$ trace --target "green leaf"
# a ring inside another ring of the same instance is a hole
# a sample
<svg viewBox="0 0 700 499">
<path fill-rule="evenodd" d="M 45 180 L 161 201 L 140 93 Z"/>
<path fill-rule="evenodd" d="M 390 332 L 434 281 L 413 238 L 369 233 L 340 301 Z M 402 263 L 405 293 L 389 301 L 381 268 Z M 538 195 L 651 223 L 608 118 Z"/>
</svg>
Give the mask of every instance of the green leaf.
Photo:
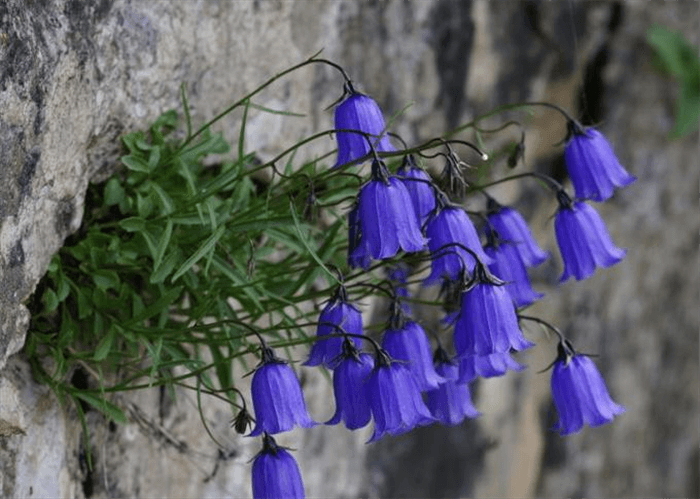
<svg viewBox="0 0 700 499">
<path fill-rule="evenodd" d="M 88 317 L 92 314 L 93 308 L 92 302 L 90 298 L 87 294 L 87 290 L 81 289 L 77 293 L 78 309 L 78 317 L 80 320 L 84 319 Z"/>
<path fill-rule="evenodd" d="M 161 155 L 161 148 L 155 145 L 150 151 L 148 159 L 148 167 L 151 172 L 155 170 L 159 164 Z"/>
<path fill-rule="evenodd" d="M 134 325 L 138 325 L 145 320 L 150 318 L 160 313 L 164 310 L 167 310 L 172 302 L 179 297 L 182 291 L 182 286 L 178 286 L 168 290 L 153 303 L 148 306 L 139 314 L 135 316 L 124 324 L 123 327 L 127 328 Z"/>
<path fill-rule="evenodd" d="M 247 279 L 245 275 L 237 269 L 231 266 L 223 259 L 219 256 L 215 254 L 212 260 L 215 269 L 219 270 L 225 276 L 235 285 L 240 287 L 244 293 L 248 296 L 253 304 L 262 312 L 265 310 L 260 301 L 260 299 L 251 288 L 250 286 L 245 286 L 247 283 Z M 236 297 L 239 299 L 242 297 Z"/>
<path fill-rule="evenodd" d="M 306 114 L 289 111 L 271 109 L 261 105 L 256 104 L 251 102 L 247 102 L 247 105 L 254 109 L 259 110 L 265 112 L 269 114 L 274 114 L 287 116 L 294 117 L 306 117 Z"/>
<path fill-rule="evenodd" d="M 68 295 L 70 291 L 70 287 L 69 280 L 64 274 L 61 273 L 56 276 L 56 285 L 57 289 L 56 290 L 58 301 L 61 302 L 65 300 Z"/>
<path fill-rule="evenodd" d="M 159 266 L 155 268 L 149 280 L 151 284 L 163 283 L 167 277 L 171 274 L 177 264 L 181 259 L 181 252 L 177 249 L 170 252 L 161 263 Z"/>
<path fill-rule="evenodd" d="M 144 231 L 140 233 L 143 238 L 150 252 L 151 258 L 155 258 L 156 252 L 157 244 L 153 235 L 148 231 Z"/>
<path fill-rule="evenodd" d="M 117 330 L 116 326 L 112 325 L 109 329 L 106 335 L 104 335 L 98 344 L 94 356 L 94 360 L 99 362 L 104 360 L 108 355 L 111 350 L 114 340 L 116 336 Z"/>
<path fill-rule="evenodd" d="M 149 218 L 153 211 L 155 207 L 152 198 L 152 193 L 152 189 L 148 189 L 151 191 L 146 195 L 142 195 L 141 193 L 137 193 L 136 199 L 137 207 L 137 211 L 139 216 L 145 219 Z M 146 186 L 150 187 L 151 183 L 149 182 Z"/>
<path fill-rule="evenodd" d="M 104 192 L 104 202 L 106 206 L 112 206 L 121 203 L 125 196 L 125 192 L 118 178 L 112 177 L 106 182 Z"/>
<path fill-rule="evenodd" d="M 68 307 L 62 307 L 61 322 L 57 346 L 59 350 L 63 350 L 73 343 L 76 332 L 76 324 L 68 310 Z"/>
<path fill-rule="evenodd" d="M 700 79 L 696 82 L 692 81 L 684 81 L 681 85 L 679 96 L 676 103 L 676 122 L 674 128 L 671 133 L 672 137 L 683 137 L 693 132 L 698 129 L 700 118 Z"/>
<path fill-rule="evenodd" d="M 188 165 L 183 162 L 181 157 L 177 157 L 175 160 L 176 165 L 178 174 L 186 181 L 188 188 L 188 193 L 193 196 L 196 192 L 196 185 L 195 178 L 193 174 Z"/>
<path fill-rule="evenodd" d="M 172 235 L 173 225 L 172 220 L 168 219 L 166 226 L 162 233 L 157 245 L 155 254 L 154 259 L 154 268 L 158 268 L 160 265 L 163 257 L 170 241 Z"/>
<path fill-rule="evenodd" d="M 88 392 L 73 390 L 71 394 L 75 397 L 79 398 L 95 408 L 114 421 L 118 423 L 127 424 L 129 420 L 121 408 L 101 397 L 95 394 Z"/>
<path fill-rule="evenodd" d="M 293 296 L 303 287 L 313 283 L 317 268 L 309 265 L 300 277 L 296 281 L 290 280 L 283 284 L 274 291 L 284 296 Z M 337 247 L 335 239 L 340 229 L 344 227 L 343 222 L 340 218 L 337 222 L 326 231 L 324 241 L 318 252 L 321 259 L 325 260 L 330 259 Z"/>
<path fill-rule="evenodd" d="M 55 291 L 51 288 L 47 288 L 44 293 L 42 297 L 42 301 L 43 301 L 46 312 L 52 312 L 57 308 L 59 304 L 59 300 L 57 295 Z"/>
<path fill-rule="evenodd" d="M 222 225 L 200 246 L 194 254 L 190 256 L 176 272 L 170 282 L 174 282 L 194 265 L 209 252 L 214 250 L 214 247 L 225 231 L 225 226 Z"/>
<path fill-rule="evenodd" d="M 52 258 L 46 271 L 52 274 L 58 271 L 61 267 L 61 263 L 60 256 L 57 254 L 52 257 Z"/>
<path fill-rule="evenodd" d="M 150 128 L 154 141 L 153 143 L 162 144 L 164 136 L 166 135 L 176 128 L 178 124 L 178 116 L 176 110 L 169 110 L 162 114 L 161 114 Z"/>
<path fill-rule="evenodd" d="M 128 232 L 141 232 L 145 231 L 146 222 L 143 218 L 139 217 L 129 217 L 119 222 L 119 226 L 124 230 Z"/>
<path fill-rule="evenodd" d="M 161 212 L 166 215 L 168 215 L 175 211 L 175 207 L 174 203 L 172 199 L 165 191 L 161 186 L 154 182 L 148 182 L 147 186 L 148 185 L 156 195 L 157 200 L 160 202 L 161 208 Z"/>
<path fill-rule="evenodd" d="M 149 173 L 149 169 L 148 165 L 144 160 L 133 155 L 128 155 L 121 158 L 122 163 L 128 168 L 133 171 L 141 172 L 145 173 Z"/>
<path fill-rule="evenodd" d="M 674 128 L 671 133 L 672 138 L 685 136 L 693 132 L 698 128 L 700 119 L 700 61 L 697 48 L 691 45 L 682 33 L 672 31 L 664 27 L 656 25 L 647 30 L 647 42 L 654 48 L 661 63 L 666 71 L 674 76 L 681 86 L 676 103 L 676 120 Z"/>
<path fill-rule="evenodd" d="M 288 227 L 294 220 L 288 216 L 284 215 L 285 216 L 269 217 L 267 218 L 241 222 L 232 224 L 229 227 L 229 233 L 233 234 L 243 232 L 260 232 L 275 227 Z"/>
<path fill-rule="evenodd" d="M 92 278 L 96 286 L 100 289 L 104 291 L 108 289 L 118 289 L 120 284 L 120 280 L 118 275 L 115 271 L 102 269 L 96 269 L 92 275 Z"/>
<path fill-rule="evenodd" d="M 144 136 L 142 131 L 137 131 L 126 135 L 122 137 L 122 141 L 127 149 L 133 154 L 135 153 L 137 154 L 142 153 L 137 146 L 137 141 L 142 141 Z"/>
<path fill-rule="evenodd" d="M 323 268 L 332 283 L 340 284 L 334 273 L 329 270 L 313 248 L 311 248 L 306 235 L 302 232 L 293 202 L 290 199 L 289 203 L 290 211 L 294 221 L 294 226 L 297 232 L 298 237 L 314 260 Z"/>
</svg>

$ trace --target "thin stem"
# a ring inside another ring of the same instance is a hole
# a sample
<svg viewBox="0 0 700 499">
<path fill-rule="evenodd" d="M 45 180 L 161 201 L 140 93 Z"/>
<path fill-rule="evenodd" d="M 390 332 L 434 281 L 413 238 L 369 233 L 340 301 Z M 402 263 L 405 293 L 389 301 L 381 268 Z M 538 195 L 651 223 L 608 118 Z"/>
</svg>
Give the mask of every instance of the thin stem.
<svg viewBox="0 0 700 499">
<path fill-rule="evenodd" d="M 205 131 L 209 127 L 224 117 L 238 107 L 244 104 L 254 96 L 275 82 L 288 74 L 308 65 L 317 63 L 326 64 L 340 71 L 347 84 L 351 84 L 349 77 L 342 67 L 335 63 L 326 59 L 316 58 L 320 51 L 307 59 L 299 63 L 276 74 L 254 90 L 234 103 L 212 119 L 200 127 L 194 134 L 190 135 L 180 147 L 179 152 L 195 138 Z"/>
<path fill-rule="evenodd" d="M 548 322 L 542 319 L 532 316 L 524 315 L 519 313 L 517 318 L 530 321 L 538 323 L 544 326 L 550 330 L 556 333 L 560 341 L 565 341 L 566 339 L 561 331 L 556 327 L 552 325 Z"/>
<path fill-rule="evenodd" d="M 519 179 L 521 178 L 532 177 L 542 180 L 546 183 L 548 188 L 556 193 L 565 192 L 564 187 L 556 180 L 546 175 L 536 172 L 526 172 L 499 179 L 485 184 L 477 185 L 474 184 L 470 187 L 475 190 L 482 190 L 506 182 Z"/>
</svg>

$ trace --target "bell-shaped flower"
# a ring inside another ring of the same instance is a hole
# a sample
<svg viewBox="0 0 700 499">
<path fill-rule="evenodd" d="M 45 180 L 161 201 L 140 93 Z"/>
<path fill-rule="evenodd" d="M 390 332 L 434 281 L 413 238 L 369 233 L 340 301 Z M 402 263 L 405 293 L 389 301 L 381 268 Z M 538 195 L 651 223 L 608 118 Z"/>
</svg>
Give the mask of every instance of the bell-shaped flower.
<svg viewBox="0 0 700 499">
<path fill-rule="evenodd" d="M 397 176 L 402 179 L 410 195 L 413 207 L 414 208 L 421 227 L 423 226 L 436 206 L 436 199 L 433 188 L 431 186 L 431 178 L 427 173 L 416 165 L 411 155 L 406 155 L 402 165 L 397 171 Z"/>
<path fill-rule="evenodd" d="M 348 222 L 349 226 L 348 235 L 348 264 L 350 268 L 361 268 L 365 269 L 369 268 L 371 261 L 368 247 L 365 241 L 362 237 L 361 223 L 360 222 L 358 204 L 355 204 L 348 215 Z"/>
<path fill-rule="evenodd" d="M 337 160 L 334 167 L 356 162 L 371 152 L 370 141 L 376 151 L 389 152 L 395 151 L 386 134 L 385 123 L 381 110 L 375 101 L 368 96 L 357 92 L 350 88 L 346 87 L 346 91 L 350 94 L 335 108 L 335 125 L 338 148 Z M 362 133 L 357 133 L 343 130 L 355 130 Z"/>
<path fill-rule="evenodd" d="M 628 173 L 621 165 L 610 144 L 603 134 L 592 128 L 585 129 L 579 124 L 573 121 L 569 123 L 570 139 L 565 148 L 565 161 L 567 170 L 573 184 L 576 198 L 602 202 L 610 198 L 614 194 L 614 189 L 626 186 L 634 182 L 636 178 Z"/>
<path fill-rule="evenodd" d="M 493 260 L 489 265 L 489 270 L 497 277 L 505 282 L 504 287 L 512 299 L 516 307 L 524 307 L 530 305 L 544 296 L 544 295 L 533 290 L 527 271 L 520 257 L 517 252 L 516 245 L 509 242 L 498 242 L 496 238 L 492 243 L 484 248 L 487 255 Z"/>
<path fill-rule="evenodd" d="M 415 252 L 420 251 L 426 246 L 426 242 L 420 230 L 418 220 L 412 206 L 410 196 L 405 186 L 397 177 L 389 176 L 385 166 L 380 160 L 375 160 L 372 167 L 372 179 L 361 188 L 358 200 L 358 214 L 361 231 L 361 244 L 366 244 L 370 256 L 375 259 L 384 259 L 393 257 L 400 250 L 407 252 Z"/>
<path fill-rule="evenodd" d="M 345 287 L 341 285 L 337 289 L 333 297 L 324 308 L 320 315 L 316 334 L 318 338 L 330 335 L 338 335 L 343 332 L 361 335 L 363 327 L 361 313 L 356 307 L 349 303 Z M 343 337 L 339 336 L 332 336 L 326 339 L 317 340 L 313 345 L 308 360 L 302 365 L 313 366 L 322 364 L 331 369 L 336 366 L 342 353 Z M 360 345 L 360 338 L 351 338 L 356 345 Z"/>
<path fill-rule="evenodd" d="M 480 415 L 473 404 L 469 387 L 467 383 L 458 383 L 458 368 L 440 346 L 435 353 L 435 369 L 446 381 L 437 388 L 426 393 L 426 404 L 433 416 L 446 425 L 456 425 L 460 423 L 466 418 L 472 419 Z"/>
<path fill-rule="evenodd" d="M 265 434 L 263 438 L 263 448 L 254 459 L 252 467 L 252 486 L 254 499 L 303 499 L 305 495 L 304 486 L 299 468 L 294 458 L 286 449 L 279 447 L 270 435 Z"/>
<path fill-rule="evenodd" d="M 422 399 L 420 391 L 412 374 L 401 362 L 392 362 L 385 353 L 380 353 L 367 383 L 367 395 L 374 420 L 375 427 L 373 435 L 368 442 L 376 441 L 387 433 L 394 436 L 407 432 L 416 427 L 430 424 L 435 421 Z"/>
<path fill-rule="evenodd" d="M 399 262 L 398 264 L 387 270 L 388 278 L 391 282 L 394 288 L 396 295 L 400 298 L 410 298 L 411 294 L 408 288 L 407 281 L 410 270 L 409 266 L 404 262 Z M 401 309 L 406 315 L 411 316 L 413 313 L 410 303 L 405 300 L 401 300 Z"/>
<path fill-rule="evenodd" d="M 525 367 L 514 360 L 511 356 L 510 352 L 496 353 L 485 355 L 474 355 L 468 354 L 459 356 L 459 372 L 458 383 L 469 383 L 478 377 L 487 378 L 502 376 L 508 371 L 523 371 Z"/>
<path fill-rule="evenodd" d="M 479 266 L 476 271 L 476 278 L 470 287 L 462 293 L 460 312 L 454 327 L 454 345 L 459 356 L 470 355 L 482 356 L 497 353 L 508 353 L 511 349 L 520 351 L 535 345 L 524 337 L 520 329 L 514 307 L 510 296 L 503 287 L 493 283 L 493 276 L 488 275 L 483 267 Z"/>
<path fill-rule="evenodd" d="M 416 322 L 399 318 L 391 318 L 392 327 L 384 331 L 382 342 L 382 346 L 396 361 L 404 361 L 406 366 L 415 379 L 420 391 L 425 391 L 437 389 L 439 385 L 446 381 L 436 373 L 432 358 L 430 346 L 427 335 L 421 326 Z"/>
<path fill-rule="evenodd" d="M 479 237 L 474 226 L 463 209 L 455 206 L 443 206 L 428 220 L 426 227 L 426 234 L 432 259 L 431 273 L 424 282 L 427 286 L 439 283 L 444 279 L 456 281 L 466 272 L 472 272 L 476 264 L 474 257 L 460 246 L 464 246 L 475 253 L 482 263 L 490 263 L 490 259 L 483 251 Z"/>
<path fill-rule="evenodd" d="M 625 408 L 612 400 L 604 381 L 596 366 L 589 357 L 576 353 L 567 339 L 559 343 L 559 355 L 554 364 L 551 380 L 552 395 L 559 417 L 554 429 L 562 435 L 566 435 L 577 432 L 586 424 L 593 427 L 609 423 L 617 416 L 625 412 Z"/>
<path fill-rule="evenodd" d="M 342 420 L 347 428 L 353 430 L 366 426 L 371 420 L 371 410 L 367 399 L 366 384 L 374 366 L 374 360 L 372 356 L 366 353 L 360 353 L 350 340 L 346 340 L 343 345 L 343 354 L 339 363 L 333 372 L 333 383 L 336 406 L 336 411 L 334 415 L 326 424 L 331 425 L 337 424 Z"/>
<path fill-rule="evenodd" d="M 256 436 L 264 432 L 274 434 L 290 430 L 297 425 L 307 428 L 314 426 L 316 422 L 312 421 L 307 411 L 300 384 L 292 368 L 282 360 L 274 356 L 273 351 L 264 345 L 261 364 L 254 371 L 251 387 L 252 398 L 256 422 L 256 426 L 249 436 Z"/>
<path fill-rule="evenodd" d="M 500 205 L 491 198 L 489 200 L 489 213 L 487 217 L 490 225 L 497 233 L 502 241 L 514 244 L 518 254 L 526 267 L 533 267 L 539 265 L 549 258 L 549 254 L 541 249 L 534 238 L 526 222 L 520 213 L 512 208 Z"/>
<path fill-rule="evenodd" d="M 619 262 L 624 258 L 626 251 L 615 246 L 599 214 L 591 207 L 583 202 L 572 203 L 570 199 L 560 197 L 560 207 L 555 216 L 555 234 L 564 264 L 564 271 L 560 279 L 561 283 L 572 277 L 578 280 L 583 280 L 593 275 L 597 267 L 609 267 Z"/>
</svg>

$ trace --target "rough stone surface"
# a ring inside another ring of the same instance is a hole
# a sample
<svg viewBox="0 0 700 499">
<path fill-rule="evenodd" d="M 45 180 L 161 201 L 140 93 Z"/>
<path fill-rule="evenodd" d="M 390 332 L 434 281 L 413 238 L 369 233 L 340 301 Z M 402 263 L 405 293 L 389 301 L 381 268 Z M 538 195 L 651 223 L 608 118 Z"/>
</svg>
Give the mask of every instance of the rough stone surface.
<svg viewBox="0 0 700 499">
<path fill-rule="evenodd" d="M 531 312 L 561 326 L 581 350 L 600 353 L 597 361 L 616 400 L 628 408 L 613 424 L 563 439 L 547 429 L 554 423 L 548 374 L 537 374 L 554 356 L 554 343 L 533 326 L 526 331 L 539 346 L 519 358 L 530 366 L 526 373 L 477 383 L 474 401 L 484 416 L 454 428 L 429 427 L 366 447 L 367 434 L 322 427 L 287 434 L 279 441 L 295 449 L 310 497 L 487 497 L 700 496 L 698 415 L 699 242 L 697 133 L 682 140 L 669 141 L 677 85 L 655 69 L 644 33 L 655 23 L 677 30 L 698 46 L 698 11 L 696 2 L 504 2 L 468 0 L 360 2 L 344 1 L 154 1 L 7 0 L 0 5 L 0 491 L 6 497 L 249 496 L 249 461 L 259 445 L 256 440 L 237 437 L 228 430 L 229 409 L 209 401 L 204 413 L 223 448 L 221 452 L 202 429 L 192 393 L 178 393 L 175 401 L 156 389 L 123 397 L 131 422 L 123 426 L 109 425 L 93 411 L 87 413 L 95 464 L 91 472 L 85 463 L 81 428 L 70 405 L 61 406 L 45 387 L 35 384 L 19 352 L 29 320 L 24 304 L 63 240 L 80 226 L 88 182 L 104 179 L 117 164 L 119 134 L 145 126 L 165 109 L 177 108 L 180 82 L 188 86 L 195 122 L 205 121 L 268 77 L 323 48 L 324 56 L 343 64 L 354 79 L 391 115 L 413 103 L 396 122 L 396 131 L 410 141 L 429 138 L 501 104 L 524 100 L 550 100 L 593 122 L 610 138 L 623 164 L 640 180 L 603 205 L 596 205 L 617 243 L 630 249 L 624 262 L 583 282 L 556 285 L 561 268 L 549 218 L 556 206 L 534 183 L 502 186 L 492 192 L 503 202 L 513 202 L 530 217 L 538 239 L 555 257 L 534 273 L 536 287 L 548 294 Z M 339 76 L 327 67 L 304 68 L 261 93 L 256 103 L 306 113 L 306 119 L 253 113 L 247 127 L 247 147 L 267 158 L 305 135 L 331 127 L 332 115 L 323 109 L 338 97 Z M 563 120 L 555 113 L 539 111 L 527 119 L 527 166 L 563 179 L 560 149 L 550 147 L 563 137 Z M 316 420 L 330 416 L 328 381 L 315 370 L 302 369 L 306 395 Z M 229 139 L 237 137 L 237 114 L 218 124 Z M 307 150 L 310 156 L 333 149 L 332 141 L 322 141 Z"/>
</svg>

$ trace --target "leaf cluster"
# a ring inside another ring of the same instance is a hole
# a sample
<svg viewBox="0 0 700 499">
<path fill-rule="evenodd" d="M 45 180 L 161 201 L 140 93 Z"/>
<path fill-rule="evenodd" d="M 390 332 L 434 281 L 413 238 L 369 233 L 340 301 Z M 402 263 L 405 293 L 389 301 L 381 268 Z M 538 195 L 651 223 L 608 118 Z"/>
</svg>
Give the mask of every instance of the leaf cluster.
<svg viewBox="0 0 700 499">
<path fill-rule="evenodd" d="M 113 401 L 113 393 L 157 385 L 194 387 L 186 381 L 195 378 L 197 390 L 222 396 L 237 406 L 232 365 L 234 358 L 245 363 L 245 354 L 257 352 L 257 341 L 251 337 L 251 324 L 274 345 L 287 346 L 308 341 L 304 323 L 315 321 L 318 311 L 299 305 L 313 298 L 327 298 L 334 279 L 325 264 L 343 265 L 347 244 L 343 235 L 346 222 L 336 206 L 358 188 L 352 177 L 317 175 L 315 161 L 295 167 L 290 159 L 280 180 L 252 153 L 244 153 L 246 106 L 236 159 L 229 159 L 231 147 L 221 135 L 206 128 L 193 137 L 187 114 L 187 134 L 178 131 L 182 123 L 175 110 L 162 114 L 148 130 L 130 133 L 122 138 L 125 154 L 121 159 L 124 168 L 103 184 L 90 186 L 83 225 L 54 257 L 32 300 L 32 321 L 25 350 L 38 379 L 50 385 L 60 396 L 73 398 L 82 419 L 85 408 L 96 408 L 115 421 L 127 421 L 126 413 Z M 86 372 L 92 382 L 83 387 L 71 382 L 76 369 Z M 312 220 L 307 216 L 321 207 L 327 216 Z"/>
</svg>

